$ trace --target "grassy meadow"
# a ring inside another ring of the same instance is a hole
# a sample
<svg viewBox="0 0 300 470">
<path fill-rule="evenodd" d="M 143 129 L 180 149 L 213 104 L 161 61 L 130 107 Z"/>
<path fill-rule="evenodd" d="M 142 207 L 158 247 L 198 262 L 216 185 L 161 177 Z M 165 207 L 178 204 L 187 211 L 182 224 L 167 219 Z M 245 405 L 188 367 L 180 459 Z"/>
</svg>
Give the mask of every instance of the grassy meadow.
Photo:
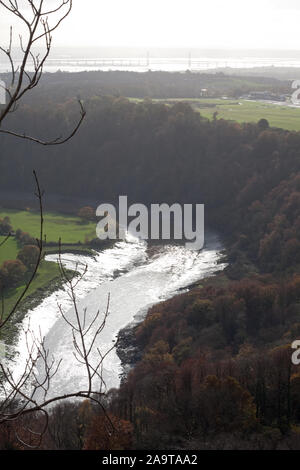
<svg viewBox="0 0 300 470">
<path fill-rule="evenodd" d="M 188 103 L 203 116 L 211 120 L 215 112 L 217 112 L 217 119 L 223 119 L 235 121 L 240 123 L 247 122 L 257 122 L 263 118 L 267 119 L 271 127 L 277 127 L 292 131 L 300 131 L 300 108 L 292 107 L 282 103 L 276 104 L 265 101 L 254 101 L 238 99 L 212 99 L 206 98 L 196 99 L 152 99 L 153 102 L 169 104 L 170 105 L 176 102 L 181 101 Z M 140 102 L 144 100 L 131 98 L 130 101 Z"/>
<path fill-rule="evenodd" d="M 2 265 L 4 261 L 8 260 L 12 260 L 16 259 L 18 252 L 20 249 L 18 245 L 18 244 L 14 238 L 9 238 L 5 243 L 5 244 L 0 247 L 0 266 Z M 2 236 L 0 236 L 0 245 L 7 238 L 3 236 Z"/>
<path fill-rule="evenodd" d="M 83 223 L 79 217 L 71 216 L 47 211 L 44 215 L 44 234 L 47 242 L 58 243 L 59 237 L 62 241 L 62 252 L 74 252 L 90 254 L 93 252 L 87 247 L 83 245 L 86 240 L 90 240 L 96 237 L 96 222 L 91 222 Z M 25 297 L 24 300 L 30 296 L 37 301 L 43 297 L 45 291 L 49 290 L 53 284 L 60 281 L 60 272 L 57 263 L 47 261 L 43 260 L 39 268 L 38 272 Z M 0 209 L 0 218 L 9 217 L 14 230 L 20 229 L 35 238 L 39 238 L 40 226 L 40 215 L 36 212 Z M 11 237 L 0 248 L 0 267 L 6 260 L 15 260 L 21 247 L 15 238 Z M 9 312 L 21 294 L 26 284 L 26 278 L 20 287 L 10 289 L 4 293 L 5 312 Z M 45 254 L 58 252 L 55 246 L 47 247 L 47 245 L 44 250 Z M 0 237 L 0 243 L 5 240 L 6 237 Z"/>
<path fill-rule="evenodd" d="M 222 118 L 227 120 L 231 120 L 239 122 L 256 122 L 263 118 L 267 119 L 271 127 L 276 127 L 289 130 L 300 131 L 300 108 L 291 107 L 284 104 L 274 104 L 267 102 L 260 102 L 244 100 L 203 100 L 205 99 L 192 102 L 193 107 L 205 117 L 212 119 L 215 112 L 219 114 L 217 116 L 218 119 Z"/>
<path fill-rule="evenodd" d="M 96 229 L 95 222 L 82 223 L 81 219 L 78 217 L 51 212 L 44 213 L 44 234 L 47 242 L 58 242 L 60 237 L 63 244 L 69 244 L 84 243 L 86 239 L 91 239 L 96 237 Z M 38 212 L 24 211 L 10 210 L 0 209 L 0 218 L 9 217 L 14 230 L 20 229 L 24 232 L 28 232 L 31 236 L 36 238 L 39 237 L 40 227 L 40 216 Z"/>
<path fill-rule="evenodd" d="M 25 296 L 23 301 L 32 295 L 36 296 L 38 290 L 48 289 L 51 283 L 55 280 L 60 278 L 60 273 L 58 264 L 53 262 L 42 261 L 40 265 L 38 273 L 29 288 Z M 16 302 L 23 291 L 25 287 L 25 281 L 24 284 L 8 291 L 4 295 L 4 302 L 5 312 L 9 312 Z"/>
</svg>

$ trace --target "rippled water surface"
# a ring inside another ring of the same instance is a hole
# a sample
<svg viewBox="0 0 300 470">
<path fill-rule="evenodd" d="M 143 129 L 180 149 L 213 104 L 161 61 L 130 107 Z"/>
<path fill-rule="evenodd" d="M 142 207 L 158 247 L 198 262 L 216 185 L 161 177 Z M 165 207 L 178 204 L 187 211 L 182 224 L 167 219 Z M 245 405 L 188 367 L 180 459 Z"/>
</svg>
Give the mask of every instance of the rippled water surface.
<svg viewBox="0 0 300 470">
<path fill-rule="evenodd" d="M 113 248 L 95 254 L 95 258 L 70 254 L 63 255 L 63 262 L 66 267 L 81 269 L 86 265 L 88 269 L 82 281 L 77 285 L 76 292 L 79 312 L 82 318 L 85 310 L 87 324 L 92 321 L 96 312 L 100 310 L 99 321 L 93 325 L 86 339 L 89 343 L 107 307 L 108 296 L 110 296 L 109 315 L 104 329 L 99 336 L 91 358 L 93 365 L 98 362 L 99 355 L 98 348 L 103 355 L 114 343 L 119 331 L 141 313 L 145 314 L 150 306 L 162 300 L 169 298 L 198 280 L 211 275 L 225 267 L 220 261 L 222 247 L 217 237 L 211 236 L 207 239 L 206 248 L 200 252 L 191 251 L 182 246 L 167 245 L 148 250 L 147 244 L 129 236 L 127 241 L 118 243 Z M 62 309 L 68 320 L 75 320 L 74 309 L 67 289 L 61 289 L 48 297 L 36 308 L 28 313 L 22 324 L 25 328 L 29 325 L 36 335 L 40 332 L 46 339 L 46 346 L 57 361 L 62 360 L 57 374 L 52 381 L 50 396 L 59 393 L 71 393 L 78 389 L 87 390 L 85 368 L 75 358 L 70 325 L 63 319 L 59 311 L 58 304 Z M 114 349 L 107 357 L 104 364 L 103 376 L 108 389 L 119 385 L 122 370 L 120 361 Z M 21 375 L 27 356 L 26 335 L 21 331 L 17 347 L 18 353 L 15 359 L 14 374 Z M 46 257 L 50 261 L 57 261 L 56 254 Z M 43 372 L 41 366 L 38 372 L 42 377 Z"/>
</svg>

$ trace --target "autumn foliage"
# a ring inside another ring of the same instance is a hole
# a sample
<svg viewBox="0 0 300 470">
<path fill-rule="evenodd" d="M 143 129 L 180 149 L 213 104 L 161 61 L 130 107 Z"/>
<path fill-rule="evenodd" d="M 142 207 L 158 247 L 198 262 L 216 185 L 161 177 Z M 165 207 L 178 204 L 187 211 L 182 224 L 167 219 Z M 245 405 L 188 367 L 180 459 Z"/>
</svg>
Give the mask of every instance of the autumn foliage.
<svg viewBox="0 0 300 470">
<path fill-rule="evenodd" d="M 84 448 L 84 450 L 130 450 L 132 446 L 132 440 L 133 428 L 131 423 L 127 421 L 119 419 L 111 414 L 106 415 L 102 414 L 94 417 L 91 422 L 87 431 Z"/>
</svg>

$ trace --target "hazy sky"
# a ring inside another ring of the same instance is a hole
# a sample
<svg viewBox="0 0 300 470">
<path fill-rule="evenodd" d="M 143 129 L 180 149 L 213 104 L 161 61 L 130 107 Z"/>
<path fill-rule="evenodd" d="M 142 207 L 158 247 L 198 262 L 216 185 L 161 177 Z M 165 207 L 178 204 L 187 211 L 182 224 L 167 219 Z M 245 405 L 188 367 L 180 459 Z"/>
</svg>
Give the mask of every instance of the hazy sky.
<svg viewBox="0 0 300 470">
<path fill-rule="evenodd" d="M 300 17 L 300 0 L 253 0 L 249 1 L 235 0 L 126 0 L 75 0 L 72 14 L 54 35 L 55 45 L 108 46 L 139 46 L 146 47 L 157 46 L 166 47 L 241 48 L 300 49 L 299 21 Z M 0 6 L 0 44 L 3 44 L 8 32 L 8 27 L 11 22 Z M 45 0 L 45 4 L 57 4 L 57 0 Z M 19 4 L 27 4 L 26 0 L 19 0 Z"/>
</svg>

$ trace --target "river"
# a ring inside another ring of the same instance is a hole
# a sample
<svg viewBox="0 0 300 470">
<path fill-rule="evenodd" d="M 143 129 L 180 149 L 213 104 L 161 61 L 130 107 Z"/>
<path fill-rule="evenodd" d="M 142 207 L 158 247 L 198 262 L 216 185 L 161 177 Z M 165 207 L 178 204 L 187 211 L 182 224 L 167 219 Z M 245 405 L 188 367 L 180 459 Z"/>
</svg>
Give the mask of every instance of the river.
<svg viewBox="0 0 300 470">
<path fill-rule="evenodd" d="M 87 265 L 87 272 L 76 288 L 78 310 L 82 318 L 85 310 L 87 326 L 99 309 L 99 320 L 102 320 L 110 296 L 109 314 L 105 327 L 98 337 L 94 351 L 91 356 L 91 362 L 95 365 L 99 359 L 98 348 L 103 355 L 114 343 L 120 330 L 133 321 L 140 321 L 146 314 L 149 307 L 163 300 L 170 298 L 188 287 L 193 283 L 225 268 L 226 264 L 222 263 L 222 246 L 217 236 L 210 234 L 206 239 L 205 248 L 200 252 L 187 250 L 184 246 L 166 245 L 148 249 L 146 242 L 140 241 L 128 235 L 127 240 L 115 244 L 113 248 L 95 254 L 94 258 L 80 255 L 66 254 L 62 257 L 63 264 L 68 268 L 83 270 Z M 69 322 L 75 318 L 69 293 L 66 288 L 62 288 L 45 299 L 39 306 L 28 312 L 23 322 L 23 328 L 20 333 L 16 348 L 17 353 L 14 360 L 14 374 L 16 378 L 22 374 L 28 355 L 25 331 L 29 327 L 36 337 L 40 335 L 45 338 L 46 347 L 57 363 L 62 361 L 57 373 L 52 380 L 48 398 L 58 394 L 69 394 L 79 389 L 87 390 L 87 383 L 85 369 L 75 358 L 70 324 L 61 316 L 58 306 L 62 309 Z M 123 366 L 114 348 L 104 361 L 103 376 L 107 389 L 119 386 Z M 86 338 L 88 344 L 100 323 L 96 321 Z M 46 259 L 57 263 L 57 255 L 49 255 Z M 39 376 L 43 376 L 42 363 L 37 367 Z"/>
</svg>

